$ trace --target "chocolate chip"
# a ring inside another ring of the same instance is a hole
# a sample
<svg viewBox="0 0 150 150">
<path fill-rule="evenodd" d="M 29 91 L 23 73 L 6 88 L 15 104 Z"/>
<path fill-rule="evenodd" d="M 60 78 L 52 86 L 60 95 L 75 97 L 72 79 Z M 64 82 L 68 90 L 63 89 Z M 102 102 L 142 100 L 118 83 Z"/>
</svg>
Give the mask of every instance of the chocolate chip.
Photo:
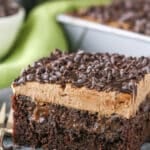
<svg viewBox="0 0 150 150">
<path fill-rule="evenodd" d="M 20 78 L 17 82 L 19 84 L 24 84 L 25 82 L 26 81 L 24 76 Z"/>
<path fill-rule="evenodd" d="M 150 105 L 146 105 L 143 110 L 145 112 L 150 112 Z"/>
<path fill-rule="evenodd" d="M 92 66 L 87 66 L 87 68 L 86 72 L 89 73 L 92 71 Z"/>
<path fill-rule="evenodd" d="M 48 80 L 49 76 L 47 73 L 45 73 L 41 75 L 41 78 L 44 80 Z"/>
<path fill-rule="evenodd" d="M 146 72 L 144 73 L 149 73 L 150 71 L 150 66 L 144 66 L 146 67 L 142 68 L 142 71 Z"/>
<path fill-rule="evenodd" d="M 45 72 L 45 68 L 43 67 L 39 67 L 38 69 L 37 67 L 36 74 L 41 74 Z"/>
<path fill-rule="evenodd" d="M 26 77 L 27 82 L 28 81 L 32 81 L 34 79 L 34 75 L 32 74 L 28 74 Z"/>
<path fill-rule="evenodd" d="M 38 122 L 42 124 L 43 122 L 44 124 L 45 118 L 44 117 L 40 117 L 38 121 Z"/>
<path fill-rule="evenodd" d="M 58 78 L 54 75 L 53 74 L 50 78 L 49 76 L 49 81 L 55 82 L 57 79 Z"/>
<path fill-rule="evenodd" d="M 123 77 L 124 77 L 125 72 L 124 69 L 120 69 L 120 76 Z"/>
<path fill-rule="evenodd" d="M 136 14 L 132 11 L 130 11 L 122 15 L 120 19 L 118 20 L 122 22 L 129 21 L 135 18 Z"/>
<path fill-rule="evenodd" d="M 58 78 L 62 77 L 61 76 L 61 72 L 57 71 L 56 70 L 55 74 L 57 77 Z"/>
<path fill-rule="evenodd" d="M 119 115 L 115 114 L 113 115 L 112 115 L 110 119 L 111 119 L 111 122 L 119 122 L 120 118 Z"/>
<path fill-rule="evenodd" d="M 79 62 L 81 57 L 81 56 L 77 54 L 74 58 L 75 63 L 76 62 Z"/>
<path fill-rule="evenodd" d="M 79 66 L 79 70 L 85 70 L 86 68 L 84 64 L 82 64 Z"/>
<path fill-rule="evenodd" d="M 86 81 L 83 79 L 78 79 L 77 82 L 77 84 L 82 84 Z"/>
<path fill-rule="evenodd" d="M 148 61 L 147 57 L 146 59 L 145 57 L 142 62 L 142 65 L 145 66 L 147 65 Z"/>
<path fill-rule="evenodd" d="M 65 68 L 66 67 L 62 66 L 61 65 L 60 72 L 64 72 Z"/>
<path fill-rule="evenodd" d="M 127 92 L 130 91 L 128 84 L 126 84 L 122 86 L 121 89 L 123 92 Z"/>
<path fill-rule="evenodd" d="M 72 61 L 68 61 L 67 64 L 66 68 L 67 67 L 68 68 L 72 68 L 73 66 L 72 67 L 73 63 Z"/>
<path fill-rule="evenodd" d="M 78 52 L 77 50 L 77 54 L 81 55 L 85 53 L 84 52 L 83 50 L 79 50 Z"/>
</svg>

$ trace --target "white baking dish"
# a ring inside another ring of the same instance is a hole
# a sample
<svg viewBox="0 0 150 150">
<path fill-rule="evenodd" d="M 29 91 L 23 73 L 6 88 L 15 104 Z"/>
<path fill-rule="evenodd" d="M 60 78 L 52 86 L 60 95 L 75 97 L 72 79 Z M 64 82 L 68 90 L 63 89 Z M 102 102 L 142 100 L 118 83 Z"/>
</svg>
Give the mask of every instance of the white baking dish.
<svg viewBox="0 0 150 150">
<path fill-rule="evenodd" d="M 9 16 L 4 17 L 0 17 L 0 59 L 4 57 L 9 51 L 14 42 L 23 22 L 25 14 L 25 10 L 22 8 L 20 8 L 18 12 L 16 14 Z"/>
<path fill-rule="evenodd" d="M 98 23 L 85 20 L 67 15 L 63 14 L 62 14 L 58 16 L 57 15 L 57 20 L 62 24 L 70 41 L 71 45 L 71 49 L 75 50 L 78 49 L 83 49 L 87 51 L 100 52 L 120 53 L 131 56 L 150 56 L 150 37 L 136 33 L 124 30 L 111 27 L 106 25 L 98 24 Z"/>
</svg>

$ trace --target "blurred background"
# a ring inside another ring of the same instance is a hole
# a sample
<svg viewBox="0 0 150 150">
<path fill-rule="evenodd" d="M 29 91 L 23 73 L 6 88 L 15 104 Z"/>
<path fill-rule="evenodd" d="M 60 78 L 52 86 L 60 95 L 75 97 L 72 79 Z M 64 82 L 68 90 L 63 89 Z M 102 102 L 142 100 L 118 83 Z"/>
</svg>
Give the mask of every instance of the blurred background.
<svg viewBox="0 0 150 150">
<path fill-rule="evenodd" d="M 25 8 L 28 13 L 33 7 L 35 7 L 35 6 L 47 1 L 54 1 L 52 0 L 15 0 L 18 2 Z"/>
<path fill-rule="evenodd" d="M 20 74 L 21 70 L 30 64 L 42 57 L 47 56 L 56 48 L 60 48 L 63 52 L 69 50 L 69 46 L 70 42 L 68 42 L 70 37 L 66 36 L 66 32 L 61 24 L 57 20 L 57 16 L 62 13 L 66 13 L 80 7 L 87 6 L 95 3 L 107 0 L 88 0 L 90 1 L 85 0 L 81 1 L 67 0 L 0 0 L 0 73 L 1 71 L 0 78 L 0 89 L 8 88 L 16 77 Z"/>
</svg>

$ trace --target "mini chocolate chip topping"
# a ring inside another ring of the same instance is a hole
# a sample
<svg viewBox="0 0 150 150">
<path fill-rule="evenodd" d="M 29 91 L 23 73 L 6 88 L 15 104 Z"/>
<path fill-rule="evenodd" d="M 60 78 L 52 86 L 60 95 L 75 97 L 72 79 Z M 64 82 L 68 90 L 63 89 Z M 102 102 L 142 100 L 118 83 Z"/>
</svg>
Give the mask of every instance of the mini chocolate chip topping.
<svg viewBox="0 0 150 150">
<path fill-rule="evenodd" d="M 148 0 L 113 0 L 111 4 L 104 6 L 92 6 L 86 9 L 80 9 L 70 14 L 77 17 L 86 18 L 84 19 L 89 18 L 89 19 L 100 23 L 105 24 L 123 29 L 130 30 L 139 33 L 147 35 L 150 35 L 150 12 L 149 14 L 150 8 L 150 1 Z"/>
<path fill-rule="evenodd" d="M 60 84 L 64 87 L 66 83 L 69 83 L 76 87 L 86 87 L 90 89 L 95 89 L 99 91 L 106 91 L 115 90 L 130 93 L 135 91 L 137 83 L 144 77 L 144 75 L 150 72 L 150 57 L 143 57 L 138 58 L 134 57 L 125 57 L 127 56 L 117 54 L 99 53 L 91 54 L 93 53 L 86 53 L 82 51 L 78 51 L 77 53 L 63 53 L 59 50 L 56 50 L 48 57 L 43 58 L 36 62 L 31 66 L 30 65 L 22 72 L 21 76 L 17 78 L 14 82 L 14 86 L 17 86 L 21 84 L 25 84 L 26 82 L 30 82 L 34 81 L 42 83 L 53 83 Z"/>
</svg>

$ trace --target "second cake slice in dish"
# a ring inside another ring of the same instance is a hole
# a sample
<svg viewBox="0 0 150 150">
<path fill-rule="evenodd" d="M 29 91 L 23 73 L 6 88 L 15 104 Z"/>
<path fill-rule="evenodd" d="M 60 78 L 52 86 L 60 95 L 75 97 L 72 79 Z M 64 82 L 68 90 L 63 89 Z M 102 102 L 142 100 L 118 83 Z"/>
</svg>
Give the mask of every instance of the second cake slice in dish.
<svg viewBox="0 0 150 150">
<path fill-rule="evenodd" d="M 80 51 L 76 53 L 62 53 L 57 49 L 50 57 L 43 58 L 36 62 L 31 66 L 24 70 L 20 77 L 15 80 L 12 86 L 14 94 L 12 101 L 13 102 L 14 116 L 14 122 L 13 135 L 15 144 L 20 145 L 36 147 L 41 147 L 47 149 L 54 149 L 63 150 L 74 149 L 103 150 L 114 150 L 118 149 L 125 150 L 136 150 L 150 137 L 150 101 L 147 99 L 150 91 L 150 58 L 146 57 L 135 58 L 117 54 L 109 54 L 97 53 L 93 54 Z"/>
</svg>

